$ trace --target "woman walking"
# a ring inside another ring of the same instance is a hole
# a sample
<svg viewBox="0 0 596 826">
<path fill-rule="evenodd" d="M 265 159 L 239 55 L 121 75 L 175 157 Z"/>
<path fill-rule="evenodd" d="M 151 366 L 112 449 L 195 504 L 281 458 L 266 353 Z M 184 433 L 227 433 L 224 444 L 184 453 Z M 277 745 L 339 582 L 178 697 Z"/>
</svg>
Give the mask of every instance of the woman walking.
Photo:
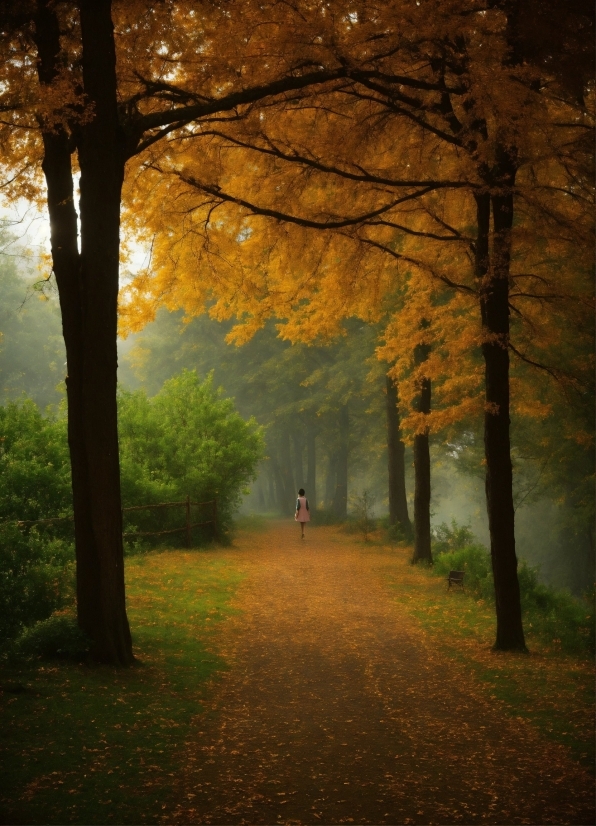
<svg viewBox="0 0 596 826">
<path fill-rule="evenodd" d="M 310 520 L 309 505 L 308 500 L 305 495 L 305 491 L 301 488 L 298 492 L 298 497 L 296 503 L 295 520 L 299 522 L 301 526 L 301 538 L 304 539 L 304 524 Z"/>
</svg>

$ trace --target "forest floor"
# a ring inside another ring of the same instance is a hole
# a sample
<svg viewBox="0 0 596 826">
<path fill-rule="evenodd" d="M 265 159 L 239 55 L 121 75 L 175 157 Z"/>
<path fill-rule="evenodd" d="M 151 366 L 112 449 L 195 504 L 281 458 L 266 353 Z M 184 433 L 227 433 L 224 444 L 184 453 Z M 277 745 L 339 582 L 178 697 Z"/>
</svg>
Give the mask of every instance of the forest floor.
<svg viewBox="0 0 596 826">
<path fill-rule="evenodd" d="M 223 622 L 217 635 L 217 651 L 230 666 L 213 695 L 210 713 L 197 720 L 197 728 L 173 784 L 178 803 L 162 822 L 228 824 L 311 823 L 438 824 L 474 823 L 585 824 L 594 823 L 594 779 L 571 757 L 569 748 L 546 739 L 530 721 L 515 715 L 471 669 L 440 648 L 409 609 L 412 570 L 403 551 L 397 554 L 386 546 L 362 543 L 332 528 L 308 529 L 302 541 L 296 524 L 277 522 L 265 533 L 244 534 L 234 554 L 245 577 L 233 602 L 239 613 Z M 507 658 L 527 669 L 529 656 L 491 654 L 488 641 L 474 642 L 480 658 Z M 451 600 L 449 611 L 458 610 L 458 594 L 447 594 L 442 582 L 439 598 Z M 590 719 L 577 701 L 590 737 Z M 540 670 L 540 656 L 529 668 Z"/>
<path fill-rule="evenodd" d="M 231 547 L 153 553 L 127 559 L 128 608 L 139 667 L 125 670 L 63 662 L 16 664 L 3 676 L 0 784 L 0 823 L 353 824 L 590 824 L 594 822 L 593 729 L 594 687 L 592 662 L 542 647 L 530 637 L 531 655 L 493 653 L 494 610 L 464 593 L 448 591 L 443 580 L 408 562 L 410 550 L 373 541 L 367 544 L 337 528 L 307 526 L 304 542 L 294 521 L 262 521 L 239 533 Z"/>
</svg>

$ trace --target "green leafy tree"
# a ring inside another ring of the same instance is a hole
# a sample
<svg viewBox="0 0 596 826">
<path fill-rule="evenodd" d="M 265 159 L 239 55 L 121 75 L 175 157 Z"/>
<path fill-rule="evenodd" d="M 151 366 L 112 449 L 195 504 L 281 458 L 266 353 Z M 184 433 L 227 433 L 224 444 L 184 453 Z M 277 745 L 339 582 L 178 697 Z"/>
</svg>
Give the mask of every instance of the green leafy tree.
<svg viewBox="0 0 596 826">
<path fill-rule="evenodd" d="M 256 491 L 260 508 L 288 514 L 293 512 L 296 493 L 301 486 L 306 488 L 312 511 L 320 504 L 330 510 L 337 508 L 339 518 L 345 518 L 349 477 L 366 477 L 366 482 L 382 500 L 386 497 L 385 471 L 381 468 L 386 440 L 381 417 L 385 398 L 383 372 L 373 355 L 377 341 L 375 327 L 353 320 L 345 321 L 346 335 L 329 342 L 321 341 L 311 344 L 291 344 L 277 336 L 284 329 L 271 320 L 240 348 L 225 343 L 234 323 L 230 321 L 219 322 L 204 315 L 183 322 L 181 313 L 160 309 L 155 320 L 133 338 L 120 357 L 120 376 L 123 383 L 133 385 L 142 382 L 149 392 L 156 392 L 161 383 L 182 368 L 195 368 L 200 376 L 213 370 L 214 384 L 222 386 L 226 394 L 233 397 L 240 413 L 245 417 L 253 416 L 265 427 L 266 459 L 261 465 Z"/>
<path fill-rule="evenodd" d="M 133 392 L 121 391 L 119 412 L 123 502 L 126 506 L 159 501 L 166 497 L 182 501 L 188 494 L 193 501 L 205 501 L 217 498 L 219 519 L 224 527 L 228 525 L 235 509 L 239 506 L 243 490 L 255 475 L 255 469 L 263 454 L 263 433 L 254 420 L 245 421 L 237 412 L 232 401 L 223 397 L 222 391 L 214 388 L 211 375 L 201 382 L 194 371 L 185 370 L 177 376 L 166 381 L 157 395 L 150 399 L 142 389 Z"/>
<path fill-rule="evenodd" d="M 0 407 L 0 639 L 4 643 L 19 633 L 22 628 L 47 617 L 72 597 L 74 557 L 72 542 L 72 521 L 37 528 L 18 527 L 16 522 L 72 515 L 72 495 L 65 418 L 44 417 L 32 400 L 23 400 Z"/>
<path fill-rule="evenodd" d="M 72 494 L 65 417 L 43 416 L 33 401 L 26 399 L 18 402 L 10 402 L 4 407 L 0 407 L 0 521 L 11 520 L 33 520 L 72 515 Z"/>
</svg>

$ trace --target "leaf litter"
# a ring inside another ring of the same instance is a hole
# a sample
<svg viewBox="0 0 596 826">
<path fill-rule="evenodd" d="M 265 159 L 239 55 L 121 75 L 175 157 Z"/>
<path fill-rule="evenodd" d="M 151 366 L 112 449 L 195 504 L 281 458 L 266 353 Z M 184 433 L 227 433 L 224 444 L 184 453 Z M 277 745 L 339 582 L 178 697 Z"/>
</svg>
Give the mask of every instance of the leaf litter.
<svg viewBox="0 0 596 826">
<path fill-rule="evenodd" d="M 302 543 L 293 524 L 277 522 L 265 534 L 243 533 L 229 556 L 246 575 L 234 601 L 238 614 L 227 619 L 215 633 L 214 644 L 230 666 L 213 693 L 209 722 L 199 717 L 173 783 L 178 805 L 163 815 L 163 822 L 231 824 L 385 823 L 389 824 L 504 823 L 590 823 L 594 821 L 593 778 L 570 757 L 569 748 L 547 740 L 525 719 L 509 717 L 503 705 L 462 663 L 448 656 L 394 596 L 382 573 L 398 563 L 396 552 L 382 546 L 363 546 L 332 527 L 313 529 Z"/>
</svg>

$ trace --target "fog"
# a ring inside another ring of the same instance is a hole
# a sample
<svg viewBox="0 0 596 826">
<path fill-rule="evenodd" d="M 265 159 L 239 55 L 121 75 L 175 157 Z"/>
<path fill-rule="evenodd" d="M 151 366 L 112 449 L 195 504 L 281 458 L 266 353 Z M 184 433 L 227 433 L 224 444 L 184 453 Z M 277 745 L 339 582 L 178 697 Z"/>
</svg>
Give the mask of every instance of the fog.
<svg viewBox="0 0 596 826">
<path fill-rule="evenodd" d="M 231 325 L 218 323 L 204 316 L 184 324 L 181 314 L 163 311 L 141 333 L 119 342 L 119 382 L 128 389 L 143 388 L 152 396 L 166 380 L 184 369 L 194 369 L 201 377 L 212 371 L 215 383 L 226 396 L 232 397 L 243 418 L 253 417 L 266 428 L 267 456 L 242 505 L 242 511 L 289 515 L 293 510 L 295 491 L 304 486 L 316 509 L 330 511 L 340 478 L 342 455 L 347 454 L 347 492 L 348 512 L 354 497 L 367 490 L 373 498 L 377 517 L 388 512 L 384 367 L 373 357 L 379 331 L 358 321 L 346 323 L 346 337 L 328 346 L 291 346 L 278 338 L 271 324 L 240 349 L 224 342 Z M 577 480 L 541 472 L 542 462 L 525 460 L 517 464 L 516 540 L 518 555 L 539 568 L 541 579 L 577 593 L 589 587 L 594 577 L 593 532 L 590 507 L 584 503 L 594 456 L 584 448 Z M 28 396 L 41 407 L 57 411 L 64 399 L 65 360 L 57 298 L 51 284 L 35 285 L 39 275 L 18 256 L 3 256 L 0 262 L 0 404 Z M 432 525 L 455 522 L 469 526 L 479 541 L 489 546 L 480 438 L 468 434 L 455 445 L 440 434 L 432 435 Z M 413 514 L 413 474 L 411 448 L 406 447 L 406 480 L 411 518 Z M 538 444 L 532 447 L 540 460 Z M 583 500 L 574 492 L 581 487 Z"/>
</svg>

